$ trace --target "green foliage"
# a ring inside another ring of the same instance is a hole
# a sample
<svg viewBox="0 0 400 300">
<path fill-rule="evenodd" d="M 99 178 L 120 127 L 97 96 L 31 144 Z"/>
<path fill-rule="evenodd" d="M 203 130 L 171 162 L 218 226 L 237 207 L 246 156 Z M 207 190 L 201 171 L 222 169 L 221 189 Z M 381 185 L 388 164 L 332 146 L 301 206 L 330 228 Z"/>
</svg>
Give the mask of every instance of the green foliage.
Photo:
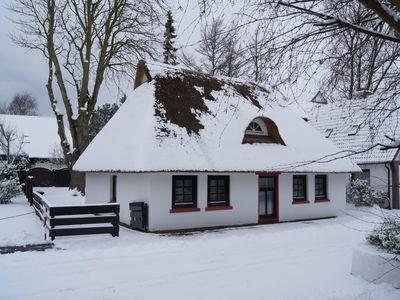
<svg viewBox="0 0 400 300">
<path fill-rule="evenodd" d="M 107 103 L 103 105 L 96 108 L 93 112 L 93 114 L 91 120 L 89 124 L 89 134 L 90 142 L 95 137 L 112 117 L 117 111 L 121 105 L 125 102 L 126 98 L 126 95 L 125 95 L 116 103 L 111 104 Z"/>
<path fill-rule="evenodd" d="M 174 22 L 171 11 L 168 11 L 167 16 L 167 21 L 165 24 L 164 40 L 163 47 L 164 51 L 163 53 L 164 59 L 164 63 L 173 65 L 177 65 L 177 58 L 176 54 L 177 50 L 174 46 L 174 41 L 176 37 L 174 25 L 173 24 Z"/>
</svg>

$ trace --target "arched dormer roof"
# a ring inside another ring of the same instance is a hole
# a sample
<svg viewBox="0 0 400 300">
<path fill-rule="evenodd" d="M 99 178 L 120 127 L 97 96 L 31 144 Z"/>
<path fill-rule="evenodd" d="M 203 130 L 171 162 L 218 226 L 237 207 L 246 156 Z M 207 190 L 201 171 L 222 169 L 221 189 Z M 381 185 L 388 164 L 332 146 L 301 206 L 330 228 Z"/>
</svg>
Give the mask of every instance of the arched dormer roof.
<svg viewBox="0 0 400 300">
<path fill-rule="evenodd" d="M 243 144 L 264 143 L 275 143 L 285 145 L 285 144 L 274 121 L 269 118 L 265 117 L 257 117 L 250 122 L 246 129 L 244 137 L 242 142 Z"/>
</svg>

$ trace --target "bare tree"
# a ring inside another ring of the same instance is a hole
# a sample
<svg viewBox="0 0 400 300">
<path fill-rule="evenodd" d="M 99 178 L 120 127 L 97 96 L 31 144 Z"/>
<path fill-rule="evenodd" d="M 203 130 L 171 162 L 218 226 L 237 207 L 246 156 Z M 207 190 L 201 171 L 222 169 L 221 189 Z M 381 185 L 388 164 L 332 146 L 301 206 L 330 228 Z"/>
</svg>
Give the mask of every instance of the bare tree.
<svg viewBox="0 0 400 300">
<path fill-rule="evenodd" d="M 221 69 L 220 73 L 225 76 L 232 77 L 239 77 L 243 75 L 243 67 L 245 63 L 243 56 L 243 51 L 241 47 L 240 39 L 239 34 L 239 30 L 236 29 L 236 25 L 232 25 L 228 30 L 225 35 L 223 42 L 223 53 L 224 51 L 223 61 L 221 65 Z"/>
<path fill-rule="evenodd" d="M 366 96 L 382 90 L 387 90 L 387 87 L 393 85 L 397 79 L 400 72 L 397 63 L 400 57 L 400 45 L 396 43 L 385 40 L 373 35 L 368 35 L 352 30 L 347 30 L 332 37 L 328 44 L 327 58 L 323 60 L 328 63 L 328 68 L 330 73 L 324 82 L 323 87 L 331 89 L 335 89 L 341 98 L 351 99 L 354 97 Z M 383 23 L 371 18 L 371 13 L 360 4 L 356 2 L 348 5 L 346 11 L 339 11 L 337 17 L 345 17 L 354 24 L 363 24 L 364 28 L 374 28 L 375 32 L 388 33 L 389 29 Z M 335 5 L 334 0 L 326 6 Z"/>
<path fill-rule="evenodd" d="M 259 23 L 251 36 L 250 40 L 247 45 L 248 54 L 247 64 L 248 70 L 248 75 L 250 79 L 256 82 L 267 82 L 271 78 L 271 74 L 274 69 L 272 65 L 273 60 L 274 48 L 274 44 L 271 40 L 269 33 L 269 28 L 264 27 Z"/>
<path fill-rule="evenodd" d="M 181 59 L 182 63 L 186 66 L 196 71 L 207 73 L 213 75 L 222 75 L 232 77 L 238 77 L 242 74 L 242 70 L 244 63 L 238 35 L 239 31 L 234 23 L 230 28 L 224 24 L 222 17 L 213 18 L 211 22 L 201 28 L 201 38 L 196 49 L 195 50 L 199 59 L 196 59 L 196 56 L 192 54 L 183 53 Z"/>
<path fill-rule="evenodd" d="M 201 39 L 197 52 L 202 56 L 201 61 L 201 66 L 204 71 L 212 75 L 218 74 L 221 70 L 225 60 L 225 42 L 226 36 L 225 29 L 222 18 L 216 18 L 218 19 L 213 19 L 210 25 L 202 28 Z"/>
<path fill-rule="evenodd" d="M 50 156 L 50 162 L 57 166 L 58 168 L 62 168 L 66 166 L 67 164 L 67 163 L 64 156 L 63 151 L 60 145 L 59 144 L 55 144 L 51 150 L 49 154 Z"/>
<path fill-rule="evenodd" d="M 73 172 L 72 167 L 89 143 L 89 123 L 98 99 L 103 84 L 106 79 L 118 80 L 121 76 L 133 76 L 135 63 L 141 57 L 155 54 L 155 44 L 159 42 L 159 10 L 162 4 L 162 0 L 125 0 L 105 1 L 83 0 L 16 0 L 10 8 L 14 15 L 14 21 L 19 27 L 20 34 L 12 39 L 22 47 L 39 51 L 47 59 L 48 69 L 48 76 L 46 86 L 50 103 L 57 120 L 59 134 L 64 155 L 71 173 L 71 186 L 84 191 L 84 174 Z M 72 138 L 72 148 L 68 143 L 65 132 L 64 122 L 68 123 Z"/>
<path fill-rule="evenodd" d="M 8 106 L 5 102 L 1 102 L 0 105 L 0 114 L 7 114 L 8 112 Z"/>
<path fill-rule="evenodd" d="M 8 106 L 7 111 L 7 113 L 17 115 L 37 115 L 38 113 L 38 106 L 36 98 L 31 95 L 27 93 L 22 93 L 24 94 L 16 94 L 13 98 L 13 99 Z"/>
<path fill-rule="evenodd" d="M 7 124 L 4 120 L 0 120 L 0 151 L 4 159 L 0 159 L 5 165 L 9 165 L 13 163 L 13 159 L 21 152 L 22 146 L 24 142 L 24 136 L 19 134 L 16 129 Z"/>
</svg>

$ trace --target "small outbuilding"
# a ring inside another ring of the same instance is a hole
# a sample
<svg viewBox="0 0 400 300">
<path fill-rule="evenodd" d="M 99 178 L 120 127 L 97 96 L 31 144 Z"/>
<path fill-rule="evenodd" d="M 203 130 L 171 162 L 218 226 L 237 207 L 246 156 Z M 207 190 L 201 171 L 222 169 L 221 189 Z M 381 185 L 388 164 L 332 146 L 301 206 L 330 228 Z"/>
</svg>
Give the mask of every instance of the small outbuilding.
<svg viewBox="0 0 400 300">
<path fill-rule="evenodd" d="M 26 175 L 33 176 L 33 186 L 69 186 L 70 178 L 70 173 L 64 161 L 59 138 L 56 118 L 45 116 L 37 116 L 15 115 L 0 114 L 0 124 L 8 131 L 12 131 L 17 136 L 10 146 L 10 150 L 11 154 L 18 154 L 25 153 L 29 155 L 30 167 Z M 71 141 L 72 139 L 67 128 L 65 130 L 68 140 Z M 0 149 L 0 159 L 5 159 L 6 155 Z"/>
<path fill-rule="evenodd" d="M 121 204 L 121 223 L 131 223 L 130 202 L 146 202 L 148 209 L 148 221 L 146 228 L 151 231 L 161 231 L 276 222 L 329 217 L 336 216 L 345 206 L 345 192 L 350 173 L 361 171 L 349 158 L 338 158 L 339 150 L 302 119 L 273 100 L 267 89 L 252 83 L 247 83 L 236 79 L 215 77 L 161 64 L 152 64 L 141 61 L 138 66 L 134 90 L 119 110 L 90 144 L 74 166 L 74 170 L 86 173 L 86 203 L 93 203 L 115 201 Z"/>
</svg>

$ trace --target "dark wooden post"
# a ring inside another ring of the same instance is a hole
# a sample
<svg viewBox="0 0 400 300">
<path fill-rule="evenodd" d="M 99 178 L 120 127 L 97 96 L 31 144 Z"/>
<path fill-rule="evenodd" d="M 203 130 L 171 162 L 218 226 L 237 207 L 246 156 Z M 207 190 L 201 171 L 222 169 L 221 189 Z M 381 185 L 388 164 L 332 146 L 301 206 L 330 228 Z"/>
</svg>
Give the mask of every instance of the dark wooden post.
<svg viewBox="0 0 400 300">
<path fill-rule="evenodd" d="M 392 179 L 392 204 L 391 208 L 395 209 L 399 209 L 400 208 L 399 201 L 399 164 L 397 161 L 393 161 L 392 163 L 391 161 Z"/>
<path fill-rule="evenodd" d="M 33 198 L 33 178 L 32 176 L 28 176 L 27 179 L 26 183 L 27 189 L 27 197 L 30 204 L 30 206 L 32 206 Z"/>
<path fill-rule="evenodd" d="M 24 191 L 26 198 L 27 196 L 27 170 L 22 170 L 21 175 L 21 179 L 22 183 L 24 186 Z"/>
</svg>

